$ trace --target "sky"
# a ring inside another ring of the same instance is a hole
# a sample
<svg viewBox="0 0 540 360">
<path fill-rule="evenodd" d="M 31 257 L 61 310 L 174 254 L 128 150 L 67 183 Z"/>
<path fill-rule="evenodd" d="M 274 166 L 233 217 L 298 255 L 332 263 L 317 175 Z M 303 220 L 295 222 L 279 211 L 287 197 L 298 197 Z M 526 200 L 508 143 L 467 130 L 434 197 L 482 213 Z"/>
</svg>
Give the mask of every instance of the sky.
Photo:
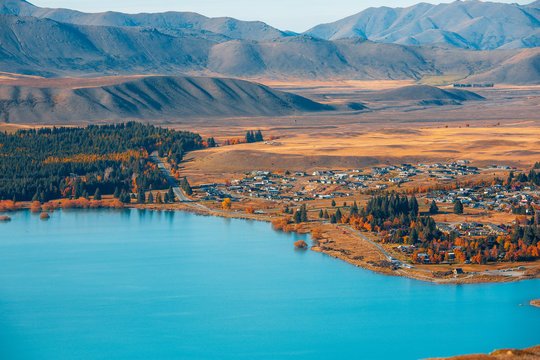
<svg viewBox="0 0 540 360">
<path fill-rule="evenodd" d="M 359 12 L 369 7 L 387 6 L 392 7 L 404 7 L 414 5 L 422 0 L 388 0 L 383 1 L 365 0 L 90 0 L 27 0 L 37 6 L 56 8 L 66 8 L 89 12 L 117 11 L 129 13 L 175 11 L 187 11 L 196 12 L 209 17 L 229 16 L 242 20 L 259 20 L 282 30 L 291 30 L 297 32 L 303 32 L 318 24 L 332 22 Z M 497 2 L 526 4 L 533 1 L 500 0 Z M 452 2 L 443 0 L 436 1 L 423 0 L 431 3 Z"/>
</svg>

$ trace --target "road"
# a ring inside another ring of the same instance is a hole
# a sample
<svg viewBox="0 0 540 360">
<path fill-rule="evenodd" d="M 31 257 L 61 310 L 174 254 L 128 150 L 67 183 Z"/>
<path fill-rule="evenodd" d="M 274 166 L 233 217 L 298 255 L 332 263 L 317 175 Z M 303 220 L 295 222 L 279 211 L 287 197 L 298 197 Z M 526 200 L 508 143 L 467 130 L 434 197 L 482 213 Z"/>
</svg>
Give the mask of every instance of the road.
<svg viewBox="0 0 540 360">
<path fill-rule="evenodd" d="M 165 165 L 159 158 L 157 152 L 153 152 L 150 156 L 153 162 L 157 164 L 159 170 L 166 179 L 170 186 L 171 186 L 174 193 L 180 202 L 185 203 L 190 206 L 198 208 L 209 211 L 217 211 L 213 209 L 210 209 L 203 205 L 195 202 L 187 196 L 183 191 L 178 185 L 176 179 L 172 176 L 170 171 Z"/>
</svg>

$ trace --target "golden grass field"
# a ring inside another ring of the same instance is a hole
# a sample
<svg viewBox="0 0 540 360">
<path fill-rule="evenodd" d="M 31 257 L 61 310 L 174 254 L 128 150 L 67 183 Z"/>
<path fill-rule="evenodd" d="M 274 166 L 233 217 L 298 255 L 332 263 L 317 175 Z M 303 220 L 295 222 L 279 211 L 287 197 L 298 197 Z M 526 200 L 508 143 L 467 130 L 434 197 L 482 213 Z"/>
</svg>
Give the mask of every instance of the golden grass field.
<svg viewBox="0 0 540 360">
<path fill-rule="evenodd" d="M 535 122 L 530 124 L 502 124 L 498 126 L 483 127 L 479 126 L 463 127 L 430 127 L 414 126 L 398 128 L 380 127 L 368 132 L 356 131 L 342 132 L 336 129 L 319 130 L 296 135 L 287 134 L 288 130 L 272 131 L 275 136 L 280 136 L 273 144 L 263 143 L 233 145 L 200 151 L 191 154 L 183 172 L 192 176 L 241 172 L 254 169 L 281 170 L 352 169 L 387 164 L 398 164 L 404 162 L 423 163 L 444 162 L 466 159 L 471 161 L 477 166 L 484 166 L 492 164 L 506 164 L 518 167 L 527 168 L 540 159 L 540 124 Z"/>
<path fill-rule="evenodd" d="M 185 173 L 198 177 L 204 174 L 211 177 L 218 174 L 242 172 L 254 169 L 283 170 L 349 169 L 405 162 L 443 162 L 461 159 L 471 160 L 477 166 L 496 164 L 505 164 L 526 169 L 540 159 L 540 118 L 538 111 L 540 104 L 540 86 L 524 86 L 498 85 L 492 89 L 470 89 L 487 98 L 483 101 L 465 102 L 461 105 L 433 106 L 422 106 L 412 103 L 392 101 L 384 102 L 363 101 L 363 97 L 370 92 L 411 85 L 412 81 L 353 81 L 319 82 L 315 81 L 286 83 L 259 79 L 264 83 L 279 89 L 291 91 L 318 101 L 329 103 L 360 102 L 368 107 L 365 111 L 320 113 L 278 117 L 195 120 L 188 123 L 170 123 L 169 126 L 184 130 L 194 130 L 205 136 L 213 136 L 220 140 L 244 136 L 246 130 L 261 128 L 265 137 L 280 137 L 271 144 L 243 144 L 210 149 L 191 154 L 189 162 L 185 164 Z"/>
</svg>

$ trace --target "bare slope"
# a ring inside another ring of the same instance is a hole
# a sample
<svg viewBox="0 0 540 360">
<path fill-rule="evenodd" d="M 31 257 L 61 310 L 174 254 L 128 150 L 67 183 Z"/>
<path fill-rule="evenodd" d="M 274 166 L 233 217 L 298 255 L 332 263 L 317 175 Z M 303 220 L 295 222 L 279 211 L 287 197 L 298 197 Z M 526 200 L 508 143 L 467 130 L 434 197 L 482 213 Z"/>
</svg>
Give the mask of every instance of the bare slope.
<svg viewBox="0 0 540 360">
<path fill-rule="evenodd" d="M 362 37 L 373 41 L 415 45 L 420 44 L 445 44 L 462 48 L 481 49 L 514 48 L 536 47 L 540 45 L 540 7 L 537 2 L 528 5 L 508 4 L 494 2 L 472 1 L 457 1 L 450 3 L 437 5 L 422 3 L 406 8 L 395 8 L 383 7 L 367 9 L 357 14 L 332 23 L 319 25 L 307 31 L 306 34 L 330 40 L 354 37 Z"/>
<path fill-rule="evenodd" d="M 314 111 L 332 110 L 332 108 L 296 95 L 275 90 L 262 85 L 241 80 L 193 77 L 166 77 L 157 76 L 142 78 L 114 85 L 71 89 L 61 88 L 38 88 L 14 86 L 0 86 L 0 110 L 1 116 L 11 122 L 60 122 L 67 123 L 80 120 L 153 119 L 182 118 L 199 118 L 253 116 L 275 116 Z"/>
<path fill-rule="evenodd" d="M 365 95 L 366 99 L 370 100 L 383 101 L 440 101 L 440 105 L 446 102 L 452 102 L 457 103 L 465 101 L 473 101 L 484 100 L 483 97 L 473 92 L 459 89 L 441 89 L 437 87 L 426 85 L 412 85 L 389 90 L 380 91 Z"/>
</svg>

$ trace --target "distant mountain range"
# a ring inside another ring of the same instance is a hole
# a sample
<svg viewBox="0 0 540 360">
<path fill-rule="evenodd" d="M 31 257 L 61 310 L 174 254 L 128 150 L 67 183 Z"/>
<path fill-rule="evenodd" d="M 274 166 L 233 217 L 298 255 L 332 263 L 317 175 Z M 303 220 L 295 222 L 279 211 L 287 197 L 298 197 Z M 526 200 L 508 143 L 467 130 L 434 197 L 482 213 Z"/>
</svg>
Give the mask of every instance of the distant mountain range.
<svg viewBox="0 0 540 360">
<path fill-rule="evenodd" d="M 68 9 L 58 9 L 40 8 L 22 0 L 0 0 L 0 13 L 21 16 L 27 16 L 51 19 L 59 22 L 82 25 L 126 27 L 141 27 L 154 28 L 165 34 L 188 36 L 195 36 L 220 41 L 227 41 L 232 39 L 255 40 L 267 40 L 286 36 L 290 33 L 279 30 L 259 21 L 241 21 L 230 17 L 209 18 L 199 14 L 190 12 L 176 12 L 129 14 L 116 12 L 86 13 Z"/>
<path fill-rule="evenodd" d="M 260 84 L 240 80 L 204 77 L 187 77 L 153 76 L 139 78 L 105 86 L 97 86 L 78 88 L 35 87 L 15 86 L 0 86 L 0 114 L 9 122 L 49 122 L 108 121 L 120 119 L 163 119 L 256 116 L 278 116 L 306 112 L 333 110 L 333 107 L 315 102 L 300 96 L 272 89 Z"/>
<path fill-rule="evenodd" d="M 361 37 L 329 40 L 307 35 L 297 35 L 277 30 L 259 22 L 245 22 L 228 18 L 211 19 L 192 13 L 143 14 L 133 15 L 115 13 L 87 14 L 65 9 L 43 9 L 19 0 L 0 0 L 0 36 L 0 71 L 45 76 L 91 76 L 127 74 L 205 76 L 220 76 L 244 78 L 313 79 L 356 79 L 360 80 L 399 79 L 420 79 L 425 76 L 450 76 L 468 81 L 501 82 L 516 84 L 540 84 L 540 48 L 502 49 L 489 51 L 467 50 L 447 45 L 406 45 L 369 41 Z M 527 6 L 513 6 L 520 9 L 536 9 L 532 16 L 538 12 L 538 2 Z M 503 5 L 469 1 L 462 4 L 484 4 L 488 6 Z M 53 20 L 48 17 L 64 20 Z"/>
<path fill-rule="evenodd" d="M 540 46 L 540 0 L 524 5 L 469 0 L 435 5 L 422 3 L 406 8 L 395 8 L 385 7 L 371 8 L 333 23 L 317 25 L 303 34 L 327 40 L 335 40 L 347 38 L 364 38 L 372 41 L 410 45 L 439 44 L 480 50 L 527 48 Z M 230 17 L 210 18 L 191 12 L 178 12 L 127 14 L 117 12 L 85 13 L 68 9 L 58 9 L 40 8 L 22 0 L 0 0 L 0 13 L 50 19 L 60 22 L 81 25 L 154 28 L 165 34 L 196 37 L 221 42 L 232 40 L 248 40 L 265 41 L 299 34 L 280 30 L 259 21 L 241 21 Z"/>
<path fill-rule="evenodd" d="M 436 5 L 422 3 L 406 8 L 395 8 L 383 7 L 367 9 L 357 14 L 332 23 L 319 25 L 307 31 L 306 34 L 324 39 L 333 40 L 355 37 L 362 37 L 373 41 L 411 45 L 434 44 L 442 44 L 471 49 L 514 49 L 540 46 L 540 0 L 527 5 L 510 4 L 469 0 Z"/>
</svg>

